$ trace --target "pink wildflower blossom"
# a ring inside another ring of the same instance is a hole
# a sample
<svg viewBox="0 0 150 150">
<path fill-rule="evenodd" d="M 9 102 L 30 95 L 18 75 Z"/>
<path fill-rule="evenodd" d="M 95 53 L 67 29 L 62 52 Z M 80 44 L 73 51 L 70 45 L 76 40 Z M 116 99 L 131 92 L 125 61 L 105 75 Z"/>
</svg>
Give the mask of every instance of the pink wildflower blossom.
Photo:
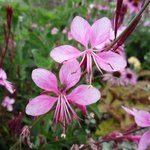
<svg viewBox="0 0 150 150">
<path fill-rule="evenodd" d="M 31 149 L 33 145 L 30 140 L 30 127 L 26 125 L 22 128 L 21 132 L 20 137 L 21 142 L 24 142 L 26 140 L 27 145 L 28 145 Z"/>
<path fill-rule="evenodd" d="M 103 75 L 103 80 L 106 81 L 112 82 L 110 83 L 114 86 L 118 86 L 120 85 L 124 86 L 124 82 L 122 76 L 122 72 L 121 71 L 117 71 L 115 72 L 107 73 Z"/>
<path fill-rule="evenodd" d="M 131 13 L 136 13 L 134 14 L 138 13 L 138 12 L 141 8 L 142 3 L 141 5 L 142 0 L 125 0 L 124 2 L 128 7 Z"/>
<path fill-rule="evenodd" d="M 150 20 L 146 20 L 144 23 L 145 28 L 146 27 L 150 27 Z"/>
<path fill-rule="evenodd" d="M 70 103 L 74 103 L 77 106 L 83 111 L 85 110 L 85 106 L 97 102 L 100 98 L 100 91 L 95 88 L 91 86 L 85 85 L 80 85 L 73 90 L 69 95 L 67 91 L 72 87 L 79 81 L 81 76 L 81 72 L 79 64 L 77 60 L 73 59 L 68 61 L 63 64 L 60 70 L 59 75 L 60 81 L 63 87 L 64 88 L 58 88 L 57 80 L 55 75 L 51 72 L 47 70 L 39 68 L 32 71 L 32 78 L 36 85 L 41 88 L 45 90 L 44 93 L 52 93 L 57 96 L 44 95 L 46 94 L 42 95 L 36 97 L 29 101 L 29 102 L 26 107 L 26 113 L 29 115 L 33 116 L 37 116 L 42 115 L 46 113 L 56 104 L 53 122 L 57 124 L 59 120 L 63 125 L 71 123 L 73 119 L 77 120 L 78 118 L 77 114 L 76 113 L 73 108 L 72 108 Z"/>
<path fill-rule="evenodd" d="M 124 58 L 118 54 L 114 53 L 115 52 L 109 51 L 105 52 L 101 50 L 95 50 L 96 46 L 101 44 L 107 40 L 109 38 L 110 34 L 111 24 L 109 19 L 105 17 L 98 20 L 91 26 L 90 25 L 86 20 L 79 16 L 76 16 L 73 20 L 71 24 L 71 33 L 74 39 L 81 43 L 84 47 L 84 51 L 81 52 L 77 49 L 72 46 L 68 45 L 63 45 L 55 48 L 51 51 L 50 55 L 56 62 L 61 63 L 67 60 L 80 57 L 81 56 L 83 56 L 80 65 L 86 65 L 86 67 L 88 78 L 88 80 L 91 84 L 92 72 L 92 57 L 99 71 L 102 69 L 109 72 L 113 71 L 117 71 L 122 69 L 126 66 L 126 62 Z M 91 47 L 89 48 L 88 46 L 90 43 Z"/>
<path fill-rule="evenodd" d="M 54 27 L 53 29 L 52 27 L 51 33 L 52 35 L 56 35 L 58 32 L 59 31 L 58 28 Z"/>
<path fill-rule="evenodd" d="M 10 99 L 7 95 L 7 97 L 5 97 L 1 105 L 6 108 L 7 108 L 8 111 L 12 111 L 13 109 L 12 103 L 13 105 L 15 102 L 15 100 L 11 98 Z"/>
<path fill-rule="evenodd" d="M 150 127 L 150 113 L 146 111 L 140 110 L 134 109 L 136 108 L 130 109 L 126 107 L 122 106 L 123 109 L 128 113 L 134 117 L 136 124 L 140 127 Z M 147 148 L 150 144 L 150 131 L 148 131 L 144 133 L 141 138 L 138 145 L 138 150 L 146 150 Z"/>
<path fill-rule="evenodd" d="M 137 83 L 137 79 L 136 74 L 129 68 L 127 68 L 123 70 L 122 73 L 122 78 L 126 86 L 127 85 L 135 85 Z"/>
<path fill-rule="evenodd" d="M 10 93 L 14 93 L 14 91 L 15 91 L 13 86 L 12 83 L 7 80 L 7 76 L 5 71 L 1 68 L 0 69 L 0 85 L 4 86 Z"/>
<path fill-rule="evenodd" d="M 95 7 L 97 10 L 101 10 L 105 11 L 109 9 L 108 6 L 98 4 L 96 5 L 95 6 Z"/>
<path fill-rule="evenodd" d="M 113 28 L 114 27 L 111 27 L 109 37 L 107 40 L 99 45 L 96 46 L 97 49 L 103 49 L 108 46 L 110 46 L 108 45 L 112 43 L 111 42 L 115 39 L 115 35 L 114 32 L 115 32 Z M 119 47 L 118 46 L 118 50 L 117 48 L 115 52 L 124 57 L 125 59 L 126 57 L 126 56 L 124 48 L 124 44 L 122 45 Z M 117 37 L 124 31 L 125 27 L 124 26 L 120 26 L 122 27 L 118 28 L 117 33 Z"/>
<path fill-rule="evenodd" d="M 66 34 L 67 32 L 67 28 L 65 27 L 62 31 L 63 34 Z"/>
<path fill-rule="evenodd" d="M 135 85 L 137 82 L 137 78 L 135 73 L 129 68 L 125 68 L 125 69 L 118 71 L 107 73 L 103 75 L 103 80 L 106 81 L 110 81 L 112 85 L 116 86 L 117 84 L 117 86 L 121 85 L 122 86 Z"/>
<path fill-rule="evenodd" d="M 72 33 L 71 35 L 71 31 L 69 31 L 67 37 L 68 35 L 68 40 L 72 40 L 73 38 Z"/>
<path fill-rule="evenodd" d="M 35 23 L 32 23 L 31 28 L 33 29 L 35 29 L 39 26 Z"/>
</svg>

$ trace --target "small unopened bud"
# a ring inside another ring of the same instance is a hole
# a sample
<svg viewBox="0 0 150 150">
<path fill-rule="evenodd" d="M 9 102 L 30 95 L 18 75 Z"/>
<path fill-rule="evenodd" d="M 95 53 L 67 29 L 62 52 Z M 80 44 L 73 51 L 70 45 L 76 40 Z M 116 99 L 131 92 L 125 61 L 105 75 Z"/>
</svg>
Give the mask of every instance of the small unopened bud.
<svg viewBox="0 0 150 150">
<path fill-rule="evenodd" d="M 32 143 L 30 141 L 30 127 L 26 125 L 26 126 L 23 127 L 20 135 L 20 139 L 21 141 L 25 141 L 25 139 L 27 144 L 31 149 L 32 147 Z"/>
<path fill-rule="evenodd" d="M 94 116 L 96 115 L 92 112 L 88 115 L 92 118 L 96 117 Z"/>
</svg>

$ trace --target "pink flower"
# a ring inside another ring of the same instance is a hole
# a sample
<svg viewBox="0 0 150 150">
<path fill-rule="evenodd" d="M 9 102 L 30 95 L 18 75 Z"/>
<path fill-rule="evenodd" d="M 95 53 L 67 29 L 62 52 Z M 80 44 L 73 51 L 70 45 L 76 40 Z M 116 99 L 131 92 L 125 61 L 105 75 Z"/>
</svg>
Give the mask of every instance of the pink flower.
<svg viewBox="0 0 150 150">
<path fill-rule="evenodd" d="M 140 127 L 150 127 L 150 113 L 146 111 L 140 110 L 134 109 L 136 108 L 130 109 L 126 107 L 122 106 L 123 109 L 128 113 L 134 117 L 136 124 Z M 138 145 L 138 150 L 146 150 L 147 148 L 150 144 L 150 131 L 148 131 L 144 133 L 141 138 Z"/>
<path fill-rule="evenodd" d="M 5 97 L 1 105 L 6 108 L 7 108 L 8 111 L 12 111 L 13 109 L 12 103 L 13 105 L 15 102 L 15 100 L 7 96 L 8 97 Z"/>
<path fill-rule="evenodd" d="M 109 38 L 110 34 L 111 24 L 109 19 L 105 17 L 96 21 L 91 27 L 90 25 L 86 20 L 79 16 L 76 16 L 73 20 L 71 24 L 71 33 L 74 39 L 81 43 L 84 47 L 84 51 L 81 52 L 77 49 L 72 46 L 68 45 L 63 45 L 55 48 L 51 51 L 50 55 L 56 62 L 61 63 L 67 60 L 80 57 L 81 56 L 83 56 L 80 65 L 86 65 L 86 68 L 88 76 L 88 81 L 92 82 L 91 81 L 92 75 L 92 59 L 93 59 L 98 69 L 101 71 L 101 69 L 111 72 L 112 71 L 117 71 L 122 69 L 126 66 L 126 62 L 124 58 L 117 54 L 111 51 L 103 52 L 105 51 L 95 49 L 96 46 L 101 44 L 107 40 Z M 90 43 L 91 47 L 87 47 Z"/>
<path fill-rule="evenodd" d="M 102 5 L 98 4 L 100 5 L 96 4 L 98 5 L 95 5 L 95 8 L 98 10 L 104 10 L 104 11 L 109 9 L 108 6 Z"/>
<path fill-rule="evenodd" d="M 127 85 L 135 85 L 137 83 L 137 79 L 136 74 L 129 68 L 127 68 L 123 70 L 122 73 L 122 78 L 126 86 Z"/>
<path fill-rule="evenodd" d="M 73 37 L 70 31 L 69 30 L 67 37 L 68 35 L 68 40 L 72 40 L 73 38 Z"/>
<path fill-rule="evenodd" d="M 69 95 L 67 91 L 72 87 L 79 81 L 81 76 L 81 72 L 80 67 L 78 61 L 77 61 L 73 59 L 64 63 L 61 68 L 59 74 L 60 81 L 62 85 L 62 88 L 59 88 L 57 82 L 56 76 L 51 72 L 47 70 L 39 68 L 32 71 L 32 78 L 36 85 L 41 88 L 45 90 L 43 93 L 54 93 L 52 94 L 56 96 L 44 95 L 46 94 L 42 95 L 36 97 L 29 101 L 29 102 L 26 107 L 26 113 L 29 115 L 33 116 L 37 116 L 42 115 L 50 111 L 52 107 L 56 104 L 55 107 L 54 119 L 53 119 L 56 124 L 57 124 L 59 120 L 62 124 L 70 124 L 74 118 L 77 121 L 78 117 L 76 113 L 73 108 L 72 108 L 70 103 L 73 103 L 78 106 L 83 111 L 85 111 L 85 106 L 97 102 L 100 98 L 100 91 L 95 88 L 91 86 L 85 85 L 80 85 L 76 87 Z"/>
<path fill-rule="evenodd" d="M 67 32 L 67 28 L 65 27 L 62 31 L 63 34 L 66 34 Z"/>
<path fill-rule="evenodd" d="M 137 82 L 137 78 L 135 73 L 129 68 L 126 68 L 120 71 L 117 71 L 104 74 L 103 76 L 103 80 L 106 81 L 110 81 L 112 85 L 118 85 L 116 86 L 120 85 L 122 86 L 135 85 Z"/>
<path fill-rule="evenodd" d="M 1 68 L 0 69 L 0 85 L 4 86 L 10 93 L 14 93 L 15 90 L 11 82 L 7 81 L 7 76 L 5 71 Z"/>
<path fill-rule="evenodd" d="M 114 32 L 115 32 L 113 28 L 114 27 L 111 27 L 109 37 L 107 40 L 99 45 L 96 46 L 97 49 L 103 49 L 111 44 L 111 43 L 115 38 L 115 36 Z M 118 46 L 118 50 L 117 48 L 115 52 L 122 56 L 126 59 L 126 56 L 124 48 L 124 44 L 122 45 L 119 47 Z M 116 37 L 117 37 L 123 32 L 126 27 L 122 26 L 119 28 L 118 28 L 117 32 L 117 36 Z"/>
<path fill-rule="evenodd" d="M 124 2 L 128 7 L 131 13 L 136 13 L 134 14 L 138 13 L 138 12 L 141 8 L 141 1 L 139 0 L 125 0 Z"/>
<path fill-rule="evenodd" d="M 30 127 L 26 125 L 22 128 L 20 136 L 20 139 L 23 143 L 26 139 L 26 142 L 30 149 L 31 148 L 32 150 L 33 145 L 30 140 Z"/>
<path fill-rule="evenodd" d="M 110 81 L 113 86 L 119 86 L 120 85 L 124 86 L 124 81 L 122 77 L 122 72 L 121 71 L 117 71 L 115 72 L 107 73 L 103 75 L 103 80 L 106 81 Z"/>
<path fill-rule="evenodd" d="M 59 31 L 58 28 L 54 27 L 53 29 L 52 27 L 51 33 L 52 35 L 56 35 L 58 32 Z"/>
<path fill-rule="evenodd" d="M 32 23 L 31 28 L 33 29 L 35 29 L 39 26 L 35 23 Z"/>
<path fill-rule="evenodd" d="M 145 28 L 146 27 L 150 27 L 150 20 L 146 20 L 144 23 Z"/>
</svg>

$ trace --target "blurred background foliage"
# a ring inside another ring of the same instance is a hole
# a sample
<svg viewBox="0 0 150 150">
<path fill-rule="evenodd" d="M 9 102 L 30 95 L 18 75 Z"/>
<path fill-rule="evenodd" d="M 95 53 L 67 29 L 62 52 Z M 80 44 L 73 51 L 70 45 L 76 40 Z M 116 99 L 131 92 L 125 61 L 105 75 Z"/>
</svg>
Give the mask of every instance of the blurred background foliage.
<svg viewBox="0 0 150 150">
<path fill-rule="evenodd" d="M 4 44 L 4 39 L 2 27 L 5 22 L 6 24 L 6 14 L 5 7 L 8 5 L 13 8 L 12 30 L 14 37 L 15 46 L 13 55 L 10 48 L 4 62 L 4 68 L 8 75 L 9 80 L 15 84 L 17 91 L 13 96 L 16 100 L 13 112 L 7 112 L 4 108 L 0 107 L 0 146 L 2 150 L 7 150 L 9 149 L 14 150 L 19 149 L 19 136 L 21 129 L 24 125 L 30 125 L 35 121 L 32 117 L 25 115 L 24 110 L 29 99 L 38 95 L 42 91 L 38 88 L 37 88 L 31 79 L 31 73 L 34 68 L 39 67 L 51 70 L 57 73 L 60 66 L 51 59 L 49 55 L 50 51 L 55 47 L 64 44 L 78 45 L 74 40 L 68 40 L 67 34 L 61 33 L 65 27 L 69 31 L 71 20 L 77 15 L 84 16 L 91 24 L 96 19 L 106 16 L 112 19 L 116 4 L 112 1 L 88 0 L 60 0 L 55 1 L 47 0 L 0 0 L 0 41 L 3 48 Z M 94 81 L 94 85 L 99 87 L 102 94 L 102 98 L 98 103 L 88 107 L 88 111 L 89 115 L 85 116 L 81 115 L 79 110 L 76 109 L 81 119 L 80 122 L 81 128 L 76 121 L 67 129 L 66 138 L 62 138 L 62 131 L 60 126 L 56 127 L 52 124 L 52 113 L 48 113 L 40 118 L 31 130 L 31 141 L 33 144 L 33 149 L 47 150 L 51 149 L 62 150 L 69 149 L 74 144 L 82 144 L 87 143 L 90 137 L 96 139 L 113 131 L 122 131 L 135 122 L 122 110 L 121 105 L 143 109 L 150 110 L 149 104 L 150 98 L 150 86 L 149 82 L 150 76 L 150 29 L 148 26 L 144 26 L 145 21 L 150 19 L 149 12 L 146 11 L 143 18 L 134 32 L 125 43 L 125 47 L 127 58 L 134 56 L 138 59 L 141 65 L 137 71 L 133 64 L 128 64 L 136 71 L 138 78 L 138 83 L 134 86 L 129 86 L 125 87 L 119 86 L 115 87 L 111 86 L 109 82 L 107 83 L 102 81 L 102 77 L 99 73 L 95 72 L 96 76 L 96 80 Z M 119 145 L 120 148 L 131 150 L 136 149 L 134 144 L 128 142 L 124 142 Z M 108 7 L 108 10 L 98 10 L 92 7 L 93 4 L 102 4 Z M 128 12 L 123 25 L 127 25 L 134 15 Z M 0 101 L 1 103 L 5 95 L 10 95 L 2 88 L 0 88 Z M 113 142 L 103 143 L 103 148 L 107 150 L 111 149 Z M 22 150 L 30 149 L 25 141 L 22 145 Z M 50 32 L 54 27 L 58 29 L 58 33 L 54 35 Z M 90 116 L 94 112 L 94 118 Z M 22 112 L 21 116 L 18 112 Z M 15 117 L 17 119 L 14 124 Z"/>
</svg>

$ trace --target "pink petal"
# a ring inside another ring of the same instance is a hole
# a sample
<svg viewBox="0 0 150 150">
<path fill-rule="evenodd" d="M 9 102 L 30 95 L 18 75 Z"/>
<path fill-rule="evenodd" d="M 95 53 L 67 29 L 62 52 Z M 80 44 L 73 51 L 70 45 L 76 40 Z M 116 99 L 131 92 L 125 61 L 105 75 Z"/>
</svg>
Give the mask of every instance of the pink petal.
<svg viewBox="0 0 150 150">
<path fill-rule="evenodd" d="M 92 26 L 90 32 L 90 41 L 93 48 L 98 45 L 100 44 L 109 38 L 110 31 L 111 25 L 110 20 L 108 18 L 104 17 L 100 19 L 95 22 Z"/>
<path fill-rule="evenodd" d="M 6 73 L 1 67 L 0 69 L 0 80 L 1 78 L 5 80 L 7 79 L 7 77 Z"/>
<path fill-rule="evenodd" d="M 83 106 L 89 105 L 96 102 L 100 99 L 101 95 L 98 89 L 97 89 L 90 85 L 80 85 L 72 91 L 68 96 L 68 100 L 69 98 L 72 102 L 80 105 L 85 105 Z"/>
<path fill-rule="evenodd" d="M 138 126 L 143 127 L 150 127 L 150 113 L 146 111 L 144 111 L 140 110 L 142 111 L 137 111 L 135 114 L 135 121 Z"/>
<path fill-rule="evenodd" d="M 41 95 L 37 97 L 36 97 L 29 101 L 29 102 L 26 107 L 26 114 L 33 116 L 38 116 L 46 113 L 52 108 L 54 104 L 57 100 L 56 98 L 49 96 L 45 95 Z"/>
<path fill-rule="evenodd" d="M 10 99 L 10 104 L 14 104 L 15 103 L 15 99 L 11 98 L 13 99 Z"/>
<path fill-rule="evenodd" d="M 138 150 L 147 150 L 147 149 L 150 144 L 150 131 L 146 131 L 148 132 L 145 132 L 141 138 L 138 146 Z"/>
<path fill-rule="evenodd" d="M 108 52 L 102 52 L 97 55 L 98 56 L 100 57 L 95 57 L 98 65 L 99 65 L 99 67 L 106 71 L 110 72 L 117 71 L 124 69 L 126 67 L 127 63 L 124 57 L 120 56 L 120 55 L 110 51 Z"/>
<path fill-rule="evenodd" d="M 7 108 L 7 110 L 11 112 L 13 109 L 12 105 L 8 105 Z"/>
<path fill-rule="evenodd" d="M 57 93 L 58 90 L 57 85 L 57 80 L 55 75 L 51 72 L 45 69 L 39 68 L 38 69 L 34 69 L 32 72 L 32 78 L 36 85 L 41 88 L 47 91 L 52 91 L 56 93 Z"/>
<path fill-rule="evenodd" d="M 133 116 L 135 115 L 135 113 L 139 110 L 134 109 L 130 109 L 124 106 L 121 107 L 129 114 Z"/>
<path fill-rule="evenodd" d="M 15 92 L 15 89 L 11 82 L 10 82 L 6 80 L 3 81 L 3 82 L 6 89 L 12 94 Z"/>
<path fill-rule="evenodd" d="M 65 61 L 61 68 L 59 73 L 59 77 L 62 84 L 65 85 L 66 90 L 75 85 L 80 79 L 81 75 L 81 71 L 79 63 L 77 60 L 73 59 L 74 60 L 70 60 L 66 62 Z"/>
<path fill-rule="evenodd" d="M 82 53 L 80 51 L 73 47 L 69 45 L 63 45 L 58 47 L 57 47 L 52 50 L 50 54 L 50 55 L 56 62 L 61 63 L 66 60 L 73 59 L 74 58 L 78 58 Z"/>
<path fill-rule="evenodd" d="M 80 110 L 83 114 L 87 114 L 87 111 L 86 106 L 80 105 L 78 104 L 74 104 L 79 108 L 77 109 L 81 109 Z"/>
<path fill-rule="evenodd" d="M 89 34 L 88 34 L 90 29 L 90 25 L 86 20 L 79 16 L 76 16 L 73 20 L 71 24 L 71 32 L 74 39 L 81 43 L 86 47 L 87 47 L 89 40 Z"/>
</svg>

